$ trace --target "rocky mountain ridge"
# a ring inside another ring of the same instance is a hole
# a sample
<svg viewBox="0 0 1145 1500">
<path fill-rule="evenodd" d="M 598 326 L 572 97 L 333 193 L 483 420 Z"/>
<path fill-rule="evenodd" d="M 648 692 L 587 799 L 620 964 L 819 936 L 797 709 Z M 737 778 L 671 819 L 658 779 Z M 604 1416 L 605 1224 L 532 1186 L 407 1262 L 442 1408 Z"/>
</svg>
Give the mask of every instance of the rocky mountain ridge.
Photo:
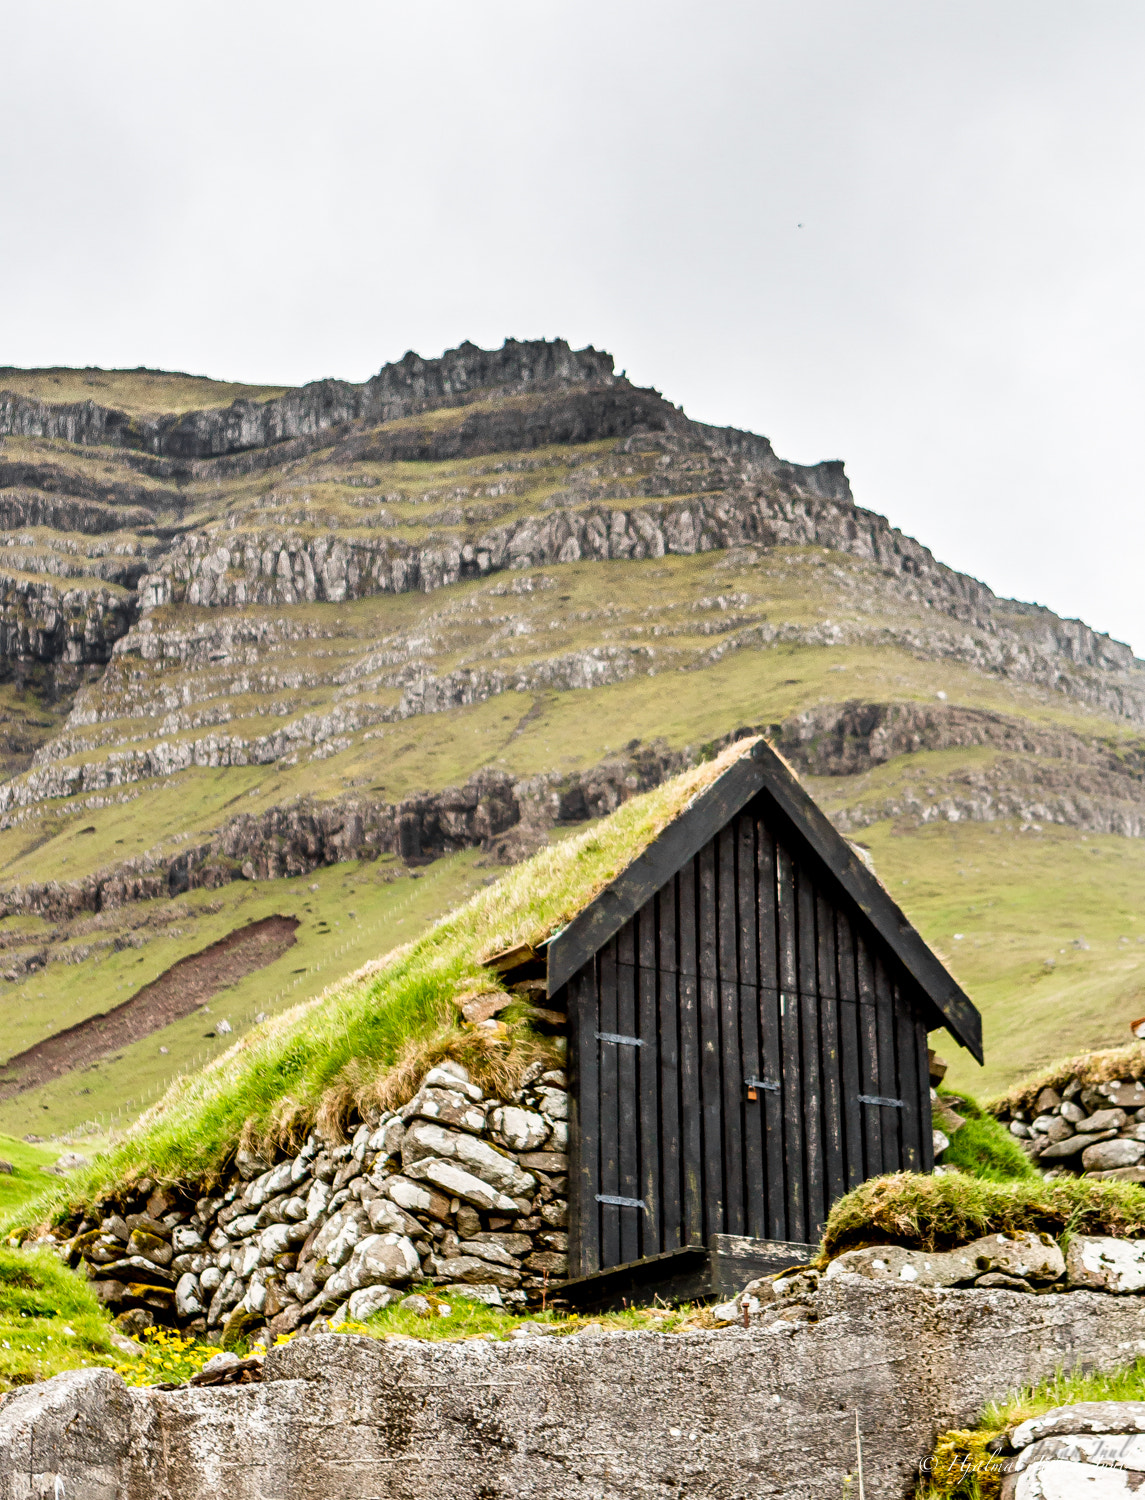
<svg viewBox="0 0 1145 1500">
<path fill-rule="evenodd" d="M 1145 668 L 1126 646 L 1039 606 L 1001 599 L 854 500 L 841 462 L 801 466 L 781 460 L 765 437 L 696 423 L 655 391 L 634 387 L 599 350 L 509 341 L 498 351 L 464 345 L 433 361 L 409 355 L 359 386 L 330 380 L 211 405 L 211 383 L 124 371 L 66 384 L 111 392 L 107 402 L 44 399 L 54 380 L 3 372 L 0 420 L 0 922 L 13 985 L 80 950 L 75 924 L 235 881 L 297 881 L 322 868 L 384 856 L 409 864 L 480 848 L 485 861 L 509 861 L 690 762 L 743 725 L 763 726 L 846 831 L 989 823 L 1136 839 L 1145 831 Z M 148 408 L 170 386 L 172 410 Z"/>
</svg>

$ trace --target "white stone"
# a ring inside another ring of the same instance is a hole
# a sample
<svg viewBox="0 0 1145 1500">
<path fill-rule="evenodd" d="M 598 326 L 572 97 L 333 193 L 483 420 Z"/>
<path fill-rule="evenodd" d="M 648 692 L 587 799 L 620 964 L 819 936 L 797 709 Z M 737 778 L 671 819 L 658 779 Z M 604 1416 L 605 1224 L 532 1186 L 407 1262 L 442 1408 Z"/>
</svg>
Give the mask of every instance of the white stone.
<svg viewBox="0 0 1145 1500">
<path fill-rule="evenodd" d="M 199 1278 L 188 1272 L 180 1278 L 175 1290 L 175 1306 L 177 1314 L 182 1318 L 191 1319 L 202 1315 L 206 1311 L 199 1290 Z"/>
<path fill-rule="evenodd" d="M 497 1212 L 506 1215 L 517 1215 L 520 1211 L 514 1200 L 452 1162 L 430 1158 L 406 1166 L 407 1175 L 429 1182 L 449 1196 L 460 1198 L 480 1209 Z"/>
<path fill-rule="evenodd" d="M 1030 1232 L 1022 1232 L 1011 1236 L 999 1234 L 987 1236 L 950 1252 L 933 1252 L 906 1249 L 896 1246 L 877 1246 L 846 1252 L 832 1260 L 825 1273 L 829 1279 L 850 1272 L 874 1280 L 892 1280 L 924 1287 L 951 1286 L 972 1281 L 984 1273 L 993 1271 L 1036 1281 L 1055 1281 L 1065 1272 L 1066 1264 L 1059 1247 L 1049 1238 Z"/>
<path fill-rule="evenodd" d="M 1038 1462 L 1059 1461 L 1096 1464 L 1140 1472 L 1145 1471 L 1145 1434 L 1120 1432 L 1113 1434 L 1089 1433 L 1045 1437 L 1023 1448 L 1014 1463 L 1016 1469 L 1027 1468 Z"/>
<path fill-rule="evenodd" d="M 447 1291 L 456 1299 L 465 1299 L 477 1301 L 493 1307 L 504 1306 L 504 1300 L 499 1288 L 491 1284 L 458 1284 L 444 1287 L 440 1290 Z"/>
<path fill-rule="evenodd" d="M 224 1271 L 215 1266 L 207 1266 L 199 1275 L 199 1283 L 203 1290 L 209 1294 L 213 1294 L 218 1288 L 224 1277 Z"/>
<path fill-rule="evenodd" d="M 1012 1489 L 1007 1487 L 1010 1500 L 1122 1500 L 1126 1496 L 1137 1492 L 1138 1480 L 1125 1471 L 1080 1463 L 1052 1461 L 1035 1464 L 1020 1472 Z"/>
<path fill-rule="evenodd" d="M 470 1082 L 468 1071 L 460 1064 L 448 1061 L 429 1070 L 422 1082 L 422 1087 L 436 1087 L 457 1090 L 465 1094 L 467 1098 L 474 1102 L 481 1102 L 484 1097 L 482 1090 Z"/>
<path fill-rule="evenodd" d="M 346 1206 L 330 1217 L 314 1239 L 312 1249 L 317 1258 L 325 1260 L 338 1269 L 348 1262 L 356 1246 L 368 1229 L 368 1218 L 365 1210 L 358 1202 Z"/>
<path fill-rule="evenodd" d="M 189 1225 L 181 1225 L 175 1227 L 172 1233 L 172 1245 L 176 1254 L 190 1253 L 205 1247 L 206 1243 L 199 1231 Z"/>
<path fill-rule="evenodd" d="M 406 1236 L 395 1234 L 369 1235 L 358 1244 L 348 1262 L 327 1281 L 325 1289 L 330 1296 L 341 1295 L 363 1287 L 409 1281 L 420 1272 L 420 1263 L 415 1247 Z"/>
<path fill-rule="evenodd" d="M 284 1253 L 304 1240 L 307 1232 L 305 1226 L 300 1224 L 276 1224 L 270 1226 L 260 1234 L 258 1242 L 262 1264 L 271 1264 L 277 1255 Z"/>
<path fill-rule="evenodd" d="M 520 1151 L 530 1151 L 538 1149 L 549 1137 L 550 1127 L 541 1114 L 514 1106 L 506 1106 L 494 1110 L 489 1119 L 494 1138 L 511 1150 Z"/>
<path fill-rule="evenodd" d="M 552 1121 L 567 1120 L 569 1103 L 567 1091 L 547 1087 L 538 1090 L 542 1112 Z"/>
<path fill-rule="evenodd" d="M 1053 1408 L 1020 1424 L 1013 1432 L 1011 1440 L 1013 1448 L 1022 1449 L 1049 1436 L 1089 1434 L 1116 1434 L 1145 1433 L 1145 1401 L 1099 1401 L 1095 1402 L 1080 1402 Z"/>
<path fill-rule="evenodd" d="M 403 1170 L 409 1175 L 412 1164 L 424 1158 L 453 1159 L 468 1172 L 503 1194 L 513 1197 L 531 1195 L 536 1189 L 535 1179 L 514 1161 L 500 1153 L 485 1141 L 424 1121 L 416 1121 L 408 1127 L 402 1147 Z"/>
<path fill-rule="evenodd" d="M 311 1226 L 317 1223 L 323 1216 L 333 1194 L 331 1185 L 320 1180 L 315 1180 L 307 1194 L 305 1222 Z"/>
<path fill-rule="evenodd" d="M 403 1298 L 400 1292 L 389 1286 L 379 1284 L 359 1289 L 352 1294 L 348 1303 L 348 1316 L 354 1321 L 365 1322 L 375 1313 Z"/>
<path fill-rule="evenodd" d="M 1071 1240 L 1067 1256 L 1067 1269 L 1071 1285 L 1118 1293 L 1130 1293 L 1145 1290 L 1145 1240 L 1130 1240 L 1107 1237 L 1078 1235 Z"/>
</svg>

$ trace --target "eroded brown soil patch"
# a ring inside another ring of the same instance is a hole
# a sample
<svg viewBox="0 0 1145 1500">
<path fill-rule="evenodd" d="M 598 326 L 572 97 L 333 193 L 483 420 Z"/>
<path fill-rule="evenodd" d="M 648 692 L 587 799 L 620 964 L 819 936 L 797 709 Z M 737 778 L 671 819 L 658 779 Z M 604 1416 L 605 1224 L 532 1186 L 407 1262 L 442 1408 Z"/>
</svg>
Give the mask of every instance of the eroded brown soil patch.
<svg viewBox="0 0 1145 1500">
<path fill-rule="evenodd" d="M 61 1031 L 17 1055 L 0 1067 L 0 1099 L 7 1099 L 83 1067 L 102 1056 L 138 1040 L 192 1013 L 221 990 L 274 961 L 294 943 L 298 919 L 278 914 L 239 928 L 201 951 L 178 961 L 122 1004 Z"/>
</svg>

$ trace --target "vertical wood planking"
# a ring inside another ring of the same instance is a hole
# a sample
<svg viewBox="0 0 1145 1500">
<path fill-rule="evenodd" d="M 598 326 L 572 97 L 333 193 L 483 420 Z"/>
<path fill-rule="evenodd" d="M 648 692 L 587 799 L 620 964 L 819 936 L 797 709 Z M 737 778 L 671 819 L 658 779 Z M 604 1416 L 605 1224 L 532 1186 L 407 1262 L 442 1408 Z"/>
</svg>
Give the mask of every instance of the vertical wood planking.
<svg viewBox="0 0 1145 1500">
<path fill-rule="evenodd" d="M 833 1203 L 847 1191 L 845 1164 L 844 1125 L 839 1048 L 839 1009 L 837 976 L 835 911 L 820 891 L 816 897 L 817 974 L 820 1003 L 820 1032 L 823 1135 L 823 1179 L 828 1211 Z"/>
<path fill-rule="evenodd" d="M 858 1097 L 863 1092 L 857 978 L 854 935 L 851 923 L 845 913 L 837 911 L 835 916 L 840 1062 L 846 1183 L 848 1192 L 858 1186 L 866 1177 L 863 1113 Z"/>
<path fill-rule="evenodd" d="M 636 928 L 638 1036 L 643 1040 L 643 1047 L 638 1049 L 640 1188 L 635 1196 L 642 1197 L 646 1206 L 639 1229 L 641 1255 L 657 1254 L 662 1248 L 662 1226 L 663 1172 L 661 1160 L 662 1138 L 659 1128 L 660 1028 L 658 1005 L 658 978 L 657 941 L 658 901 L 654 897 L 636 914 Z"/>
<path fill-rule="evenodd" d="M 827 1205 L 824 1178 L 824 1155 L 822 1121 L 821 1051 L 819 991 L 817 968 L 816 896 L 814 885 L 805 865 L 797 868 L 798 981 L 801 1043 L 800 1066 L 803 1110 L 807 1240 L 816 1238 L 826 1218 Z"/>
<path fill-rule="evenodd" d="M 595 1196 L 599 1191 L 600 1104 L 599 1081 L 599 1046 L 595 1034 L 599 1026 L 597 965 L 594 959 L 579 971 L 570 982 L 570 1021 L 573 1031 L 575 1090 L 575 1134 L 570 1143 L 572 1149 L 573 1215 L 570 1237 L 570 1270 L 572 1275 L 589 1275 L 601 1268 L 600 1215 Z"/>
<path fill-rule="evenodd" d="M 600 1080 L 600 1193 L 610 1196 L 619 1195 L 618 1127 L 618 1048 L 614 1045 L 598 1041 Z M 618 1026 L 616 942 L 613 938 L 601 951 L 599 957 L 600 1031 L 616 1033 Z M 607 1266 L 620 1264 L 620 1209 L 603 1203 L 600 1207 L 602 1265 Z"/>
<path fill-rule="evenodd" d="M 892 983 L 882 956 L 876 956 L 874 967 L 880 1086 L 876 1093 L 898 1099 L 904 1104 L 896 1056 L 896 1034 Z M 902 1162 L 902 1108 L 880 1107 L 882 1133 L 883 1171 L 899 1170 Z"/>
<path fill-rule="evenodd" d="M 741 1059 L 745 1077 L 763 1078 L 765 1065 L 760 1044 L 760 1022 L 758 908 L 759 899 L 756 855 L 755 820 L 748 814 L 741 814 L 736 823 L 736 850 L 739 903 L 738 937 L 739 941 L 738 967 L 740 984 Z M 764 1119 L 767 1091 L 757 1091 L 757 1099 L 744 1104 L 743 1162 L 745 1189 L 745 1233 L 756 1238 L 768 1238 L 766 1206 L 766 1175 L 764 1155 Z"/>
<path fill-rule="evenodd" d="M 929 1088 L 928 1038 L 925 1019 L 920 1015 L 915 1018 L 915 1065 L 919 1082 L 919 1098 L 921 1109 L 921 1172 L 932 1173 L 934 1166 L 933 1140 L 932 1131 L 933 1127 Z"/>
<path fill-rule="evenodd" d="M 918 1172 L 922 1170 L 921 1132 L 921 1104 L 917 1066 L 914 1014 L 906 994 L 896 982 L 893 988 L 894 1014 L 900 1093 L 903 1104 L 901 1127 L 900 1165 L 905 1170 Z"/>
<path fill-rule="evenodd" d="M 604 1044 L 616 1053 L 618 1136 L 617 1142 L 618 1184 L 617 1192 L 625 1198 L 641 1198 L 638 1143 L 638 1058 L 641 1048 L 620 1044 Z M 638 1033 L 636 1005 L 635 924 L 630 919 L 616 936 L 617 962 L 617 1013 L 616 1032 L 627 1037 L 636 1037 Z M 618 1224 L 620 1242 L 619 1263 L 629 1263 L 640 1256 L 640 1210 L 619 1207 L 615 1212 Z"/>
<path fill-rule="evenodd" d="M 739 940 L 739 905 L 737 885 L 736 832 L 734 821 L 723 829 L 717 839 L 718 962 L 719 968 L 723 1145 L 724 1212 L 723 1231 L 735 1235 L 747 1234 L 744 1169 L 744 1071 L 740 1021 L 741 1005 L 738 958 Z"/>
<path fill-rule="evenodd" d="M 786 1186 L 786 1208 L 790 1237 L 804 1243 L 808 1238 L 805 1177 L 803 1105 L 801 1079 L 800 1016 L 798 986 L 798 919 L 796 867 L 789 853 L 782 845 L 777 845 L 777 884 L 778 950 L 780 977 L 780 1022 Z"/>
<path fill-rule="evenodd" d="M 724 1230 L 723 1107 L 721 1068 L 720 1002 L 717 948 L 718 926 L 716 879 L 716 843 L 713 839 L 697 854 L 700 1045 L 700 1078 L 702 1098 L 703 1177 L 703 1240 Z"/>
<path fill-rule="evenodd" d="M 759 1005 L 762 1068 L 760 1076 L 767 1081 L 780 1083 L 780 1089 L 763 1091 L 764 1153 L 766 1177 L 767 1237 L 780 1240 L 794 1238 L 788 1227 L 783 1096 L 782 1092 L 783 1062 L 779 986 L 778 877 L 776 843 L 767 825 L 760 818 L 756 827 L 757 845 L 759 972 L 760 976 Z"/>
<path fill-rule="evenodd" d="M 879 1071 L 878 1032 L 875 997 L 873 956 L 866 942 L 857 937 L 856 948 L 856 965 L 859 1005 L 860 1094 L 876 1096 L 882 1092 Z M 885 1170 L 882 1146 L 882 1110 L 877 1106 L 866 1104 L 861 1106 L 863 1126 L 865 1177 L 881 1174 Z"/>
<path fill-rule="evenodd" d="M 661 890 L 658 899 L 658 921 L 659 1055 L 659 1116 L 661 1173 L 660 1244 L 662 1250 L 678 1249 L 686 1242 L 683 1221 L 682 1175 L 682 1143 L 684 1130 L 681 1107 L 681 1059 L 679 1033 L 677 882 L 675 878 Z"/>
<path fill-rule="evenodd" d="M 696 860 L 691 860 L 678 872 L 677 897 L 679 982 L 680 1092 L 683 1234 L 685 1243 L 704 1243 L 703 1214 L 702 1100 L 700 1082 L 700 1038 L 698 1005 Z"/>
</svg>

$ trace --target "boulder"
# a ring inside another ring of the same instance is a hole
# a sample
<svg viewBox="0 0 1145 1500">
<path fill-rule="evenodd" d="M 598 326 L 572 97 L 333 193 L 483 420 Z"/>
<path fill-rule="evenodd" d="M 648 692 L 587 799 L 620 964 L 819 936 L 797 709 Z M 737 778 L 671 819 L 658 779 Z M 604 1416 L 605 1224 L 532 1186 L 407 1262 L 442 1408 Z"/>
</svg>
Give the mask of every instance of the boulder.
<svg viewBox="0 0 1145 1500">
<path fill-rule="evenodd" d="M 1054 1408 L 1020 1424 L 1011 1435 L 1011 1446 L 1019 1451 L 1044 1438 L 1061 1435 L 1145 1433 L 1145 1402 L 1129 1401 L 1108 1401 L 1104 1402 L 1081 1402 Z"/>
<path fill-rule="evenodd" d="M 845 1274 L 857 1274 L 873 1280 L 895 1280 L 923 1287 L 953 1286 L 972 1282 L 985 1273 L 998 1272 L 1030 1281 L 1053 1282 L 1065 1273 L 1066 1263 L 1058 1246 L 1049 1237 L 1027 1232 L 1012 1235 L 990 1235 L 950 1252 L 931 1252 L 892 1246 L 877 1246 L 846 1252 L 832 1260 L 825 1273 L 829 1279 Z"/>
<path fill-rule="evenodd" d="M 384 1192 L 399 1207 L 411 1213 L 423 1213 L 443 1223 L 450 1221 L 451 1197 L 435 1191 L 430 1187 L 400 1175 L 386 1179 Z"/>
<path fill-rule="evenodd" d="M 1115 1293 L 1130 1293 L 1145 1290 L 1145 1240 L 1130 1240 L 1107 1237 L 1078 1235 L 1071 1240 L 1067 1256 L 1067 1270 L 1071 1286 Z"/>
<path fill-rule="evenodd" d="M 350 1296 L 347 1307 L 349 1319 L 360 1322 L 365 1322 L 375 1313 L 402 1299 L 402 1293 L 387 1285 L 377 1284 L 359 1289 Z"/>
<path fill-rule="evenodd" d="M 1110 1130 L 1119 1131 L 1125 1127 L 1128 1122 L 1128 1118 L 1124 1110 L 1116 1107 L 1110 1107 L 1095 1111 L 1085 1122 L 1087 1132 L 1092 1133 Z"/>
<path fill-rule="evenodd" d="M 408 1126 L 402 1146 L 403 1169 L 408 1173 L 414 1163 L 425 1159 L 454 1160 L 469 1173 L 504 1195 L 512 1197 L 530 1195 L 536 1189 L 536 1180 L 509 1158 L 484 1141 L 420 1120 Z"/>
<path fill-rule="evenodd" d="M 452 1089 L 432 1088 L 424 1087 L 415 1098 L 416 1117 L 441 1123 L 470 1133 L 479 1134 L 485 1129 L 486 1119 L 483 1107 L 470 1101 L 464 1094 Z"/>
<path fill-rule="evenodd" d="M 1119 1500 L 1137 1492 L 1138 1482 L 1126 1471 L 1082 1463 L 1053 1461 L 1040 1463 L 1007 1476 L 1002 1486 L 1002 1500 Z"/>
<path fill-rule="evenodd" d="M 181 1277 L 175 1288 L 175 1309 L 178 1316 L 184 1319 L 191 1319 L 204 1315 L 206 1308 L 202 1300 L 198 1277 L 188 1272 Z"/>
<path fill-rule="evenodd" d="M 507 1106 L 493 1110 L 489 1120 L 495 1139 L 512 1150 L 522 1152 L 535 1151 L 547 1141 L 550 1133 L 550 1125 L 539 1113 L 514 1106 Z"/>
<path fill-rule="evenodd" d="M 420 1261 L 413 1243 L 405 1235 L 388 1234 L 368 1235 L 355 1248 L 348 1262 L 326 1282 L 324 1290 L 328 1297 L 343 1297 L 348 1293 L 365 1287 L 407 1282 L 420 1273 Z"/>
<path fill-rule="evenodd" d="M 1013 1466 L 1017 1471 L 1041 1462 L 1088 1463 L 1145 1473 L 1145 1434 L 1119 1432 L 1114 1434 L 1087 1433 L 1045 1437 L 1023 1448 Z"/>
<path fill-rule="evenodd" d="M 312 1250 L 315 1257 L 325 1260 L 338 1269 L 349 1261 L 356 1245 L 369 1230 L 368 1212 L 359 1203 L 346 1206 L 331 1216 L 319 1231 L 312 1244 Z"/>
<path fill-rule="evenodd" d="M 493 1264 L 484 1259 L 466 1255 L 456 1255 L 437 1262 L 437 1275 L 449 1282 L 473 1285 L 491 1285 L 499 1288 L 510 1288 L 518 1286 L 522 1279 L 519 1271 Z"/>
<path fill-rule="evenodd" d="M 1085 1171 L 1102 1171 L 1134 1166 L 1145 1156 L 1145 1142 L 1130 1139 L 1118 1138 L 1094 1144 L 1082 1152 L 1082 1165 Z"/>
<path fill-rule="evenodd" d="M 1061 1141 L 1052 1142 L 1037 1154 L 1039 1160 L 1063 1159 L 1071 1157 L 1100 1142 L 1110 1139 L 1116 1133 L 1112 1131 L 1101 1133 L 1091 1132 L 1087 1129 Z"/>
<path fill-rule="evenodd" d="M 405 1168 L 408 1175 L 431 1183 L 447 1195 L 460 1198 L 480 1209 L 506 1215 L 517 1215 L 520 1211 L 513 1199 L 491 1187 L 488 1183 L 465 1170 L 454 1162 L 430 1158 L 412 1163 Z"/>
</svg>

